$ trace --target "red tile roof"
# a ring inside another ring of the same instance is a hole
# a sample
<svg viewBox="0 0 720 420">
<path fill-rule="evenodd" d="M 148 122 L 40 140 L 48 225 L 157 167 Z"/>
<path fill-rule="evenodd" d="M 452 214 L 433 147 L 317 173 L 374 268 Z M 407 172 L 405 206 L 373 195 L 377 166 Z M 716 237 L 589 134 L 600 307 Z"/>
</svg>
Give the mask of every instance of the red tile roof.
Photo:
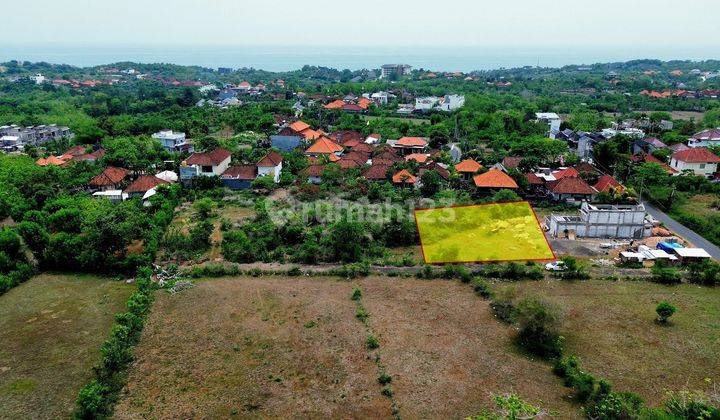
<svg viewBox="0 0 720 420">
<path fill-rule="evenodd" d="M 455 165 L 456 171 L 462 173 L 475 173 L 479 171 L 483 166 L 473 159 L 467 159 L 462 161 Z"/>
<path fill-rule="evenodd" d="M 596 193 L 596 190 L 579 177 L 572 177 L 568 176 L 552 182 L 548 183 L 548 189 L 552 192 L 558 194 L 573 194 L 592 195 Z"/>
<path fill-rule="evenodd" d="M 283 162 L 283 157 L 278 152 L 272 151 L 269 153 L 257 163 L 257 167 L 275 167 L 279 165 Z"/>
<path fill-rule="evenodd" d="M 363 109 L 365 109 L 369 108 L 369 106 L 373 104 L 372 100 L 365 98 L 360 98 L 358 101 L 358 106 Z"/>
<path fill-rule="evenodd" d="M 413 160 L 419 163 L 424 163 L 428 160 L 428 156 L 426 154 L 414 153 L 412 154 L 406 155 L 404 160 L 409 161 Z"/>
<path fill-rule="evenodd" d="M 155 187 L 159 185 L 168 184 L 168 182 L 161 179 L 153 175 L 143 175 L 137 179 L 126 188 L 125 193 L 144 193 Z"/>
<path fill-rule="evenodd" d="M 392 182 L 396 184 L 414 184 L 417 182 L 417 178 L 411 174 L 407 169 L 403 169 L 392 176 Z"/>
<path fill-rule="evenodd" d="M 383 180 L 387 178 L 387 172 L 391 165 L 379 164 L 374 164 L 363 172 L 363 177 L 369 180 Z"/>
<path fill-rule="evenodd" d="M 289 128 L 299 133 L 311 127 L 309 125 L 302 121 L 296 121 L 289 125 Z"/>
<path fill-rule="evenodd" d="M 396 147 L 427 147 L 428 142 L 425 138 L 419 137 L 401 137 L 395 144 Z"/>
<path fill-rule="evenodd" d="M 222 179 L 255 180 L 257 173 L 257 167 L 254 165 L 239 165 L 237 166 L 233 166 L 228 168 L 221 176 Z"/>
<path fill-rule="evenodd" d="M 448 170 L 440 165 L 436 162 L 431 161 L 425 164 L 418 169 L 418 176 L 422 176 L 426 171 L 432 170 L 438 173 L 443 179 L 448 180 L 450 176 L 450 174 Z"/>
<path fill-rule="evenodd" d="M 307 154 L 333 154 L 339 152 L 343 150 L 342 146 L 339 145 L 326 137 L 322 137 L 319 139 L 304 152 Z"/>
<path fill-rule="evenodd" d="M 720 139 L 720 128 L 715 128 L 717 129 L 710 129 L 697 133 L 692 136 L 693 139 L 700 140 L 716 140 Z"/>
<path fill-rule="evenodd" d="M 195 153 L 189 157 L 186 161 L 188 165 L 211 166 L 218 166 L 224 161 L 231 156 L 231 152 L 225 149 L 216 149 L 211 152 L 199 153 Z"/>
<path fill-rule="evenodd" d="M 118 184 L 124 180 L 128 173 L 126 169 L 122 168 L 112 167 L 107 167 L 99 174 L 90 180 L 89 185 L 97 187 L 109 186 Z"/>
<path fill-rule="evenodd" d="M 364 139 L 361 133 L 351 130 L 343 130 L 337 131 L 332 133 L 329 137 L 336 142 L 345 145 L 349 142 L 354 142 L 361 143 Z"/>
<path fill-rule="evenodd" d="M 688 163 L 720 163 L 720 158 L 711 152 L 706 148 L 692 148 L 677 152 L 672 155 L 672 158 L 676 160 Z"/>
<path fill-rule="evenodd" d="M 544 180 L 537 176 L 536 174 L 532 173 L 529 173 L 525 174 L 529 184 L 534 185 L 542 185 L 544 184 Z"/>
<path fill-rule="evenodd" d="M 568 177 L 579 177 L 580 173 L 574 168 L 570 167 L 556 172 L 551 173 L 557 180 Z"/>
<path fill-rule="evenodd" d="M 324 108 L 330 110 L 342 109 L 346 104 L 343 100 L 337 100 L 333 101 L 325 105 Z"/>
<path fill-rule="evenodd" d="M 620 191 L 624 191 L 626 189 L 621 184 L 610 175 L 604 174 L 598 180 L 594 187 L 598 192 L 609 192 L 612 190 Z"/>
<path fill-rule="evenodd" d="M 307 168 L 303 170 L 303 174 L 309 177 L 321 177 L 324 171 L 325 167 L 324 165 L 314 164 L 316 165 L 311 165 L 307 167 Z"/>
<path fill-rule="evenodd" d="M 518 187 L 517 183 L 513 180 L 514 179 L 502 171 L 495 169 L 490 169 L 488 172 L 476 175 L 473 179 L 477 188 L 500 188 L 517 189 Z"/>
<path fill-rule="evenodd" d="M 502 163 L 503 167 L 504 167 L 508 170 L 517 168 L 521 162 L 523 158 L 521 157 L 512 156 L 508 156 L 503 159 Z"/>
</svg>

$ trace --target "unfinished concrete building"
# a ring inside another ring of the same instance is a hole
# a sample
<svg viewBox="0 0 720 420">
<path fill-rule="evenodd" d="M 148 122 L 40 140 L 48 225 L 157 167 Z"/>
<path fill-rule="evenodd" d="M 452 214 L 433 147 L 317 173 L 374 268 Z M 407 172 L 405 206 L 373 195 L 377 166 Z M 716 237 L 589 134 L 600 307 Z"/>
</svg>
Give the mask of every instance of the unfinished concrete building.
<svg viewBox="0 0 720 420">
<path fill-rule="evenodd" d="M 577 216 L 560 215 L 552 214 L 545 220 L 551 235 L 557 237 L 617 238 L 628 239 L 642 239 L 651 235 L 652 225 L 646 218 L 645 206 L 641 205 L 607 205 L 583 203 Z"/>
</svg>

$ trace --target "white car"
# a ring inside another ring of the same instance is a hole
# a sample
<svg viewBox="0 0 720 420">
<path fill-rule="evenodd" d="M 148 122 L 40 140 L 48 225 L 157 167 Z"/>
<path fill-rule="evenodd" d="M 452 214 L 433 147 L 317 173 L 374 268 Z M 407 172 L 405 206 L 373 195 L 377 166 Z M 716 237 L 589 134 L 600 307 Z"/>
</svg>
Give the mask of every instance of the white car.
<svg viewBox="0 0 720 420">
<path fill-rule="evenodd" d="M 566 269 L 565 264 L 563 261 L 554 261 L 556 262 L 547 263 L 544 268 L 548 271 L 563 271 Z"/>
</svg>

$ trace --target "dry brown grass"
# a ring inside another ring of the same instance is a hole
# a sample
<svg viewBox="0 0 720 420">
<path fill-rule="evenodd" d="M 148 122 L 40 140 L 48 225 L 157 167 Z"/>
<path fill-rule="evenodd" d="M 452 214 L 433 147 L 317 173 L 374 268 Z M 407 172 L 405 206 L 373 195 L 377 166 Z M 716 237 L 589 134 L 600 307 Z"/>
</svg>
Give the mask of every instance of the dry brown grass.
<svg viewBox="0 0 720 420">
<path fill-rule="evenodd" d="M 225 418 L 231 415 L 284 418 L 291 417 L 328 418 L 385 417 L 390 415 L 389 405 L 376 386 L 373 362 L 365 357 L 363 325 L 354 320 L 355 303 L 349 299 L 351 284 L 328 279 L 301 279 L 272 277 L 220 279 L 200 282 L 197 287 L 177 295 L 160 293 L 136 353 L 138 358 L 131 372 L 128 385 L 116 412 L 116 418 Z"/>
<path fill-rule="evenodd" d="M 241 417 L 304 418 L 390 418 L 390 401 L 381 395 L 377 367 L 365 348 L 366 329 L 355 317 L 355 303 L 350 299 L 353 283 L 327 278 L 240 277 L 201 281 L 195 288 L 174 296 L 160 292 L 137 352 L 138 358 L 131 372 L 128 385 L 115 414 L 117 418 L 224 418 L 235 413 Z M 370 328 L 379 336 L 381 361 L 393 379 L 392 384 L 402 417 L 462 418 L 490 405 L 491 394 L 517 391 L 523 398 L 564 414 L 577 412 L 563 398 L 567 393 L 545 363 L 532 361 L 517 353 L 511 343 L 512 330 L 494 319 L 486 302 L 474 295 L 469 287 L 456 282 L 372 277 L 359 281 L 364 290 L 362 302 L 371 313 Z"/>
<path fill-rule="evenodd" d="M 651 405 L 658 405 L 664 398 L 667 390 L 706 390 L 709 384 L 704 378 L 710 378 L 713 384 L 720 380 L 720 289 L 685 285 L 671 287 L 645 282 L 608 282 L 599 280 L 579 283 L 552 281 L 518 283 L 518 295 L 538 295 L 557 305 L 563 315 L 563 332 L 567 339 L 567 353 L 580 356 L 583 368 L 597 376 L 609 379 L 618 390 L 637 392 Z M 671 326 L 664 327 L 654 324 L 656 304 L 665 299 L 678 307 L 678 311 L 671 319 Z"/>
<path fill-rule="evenodd" d="M 6 419 L 40 418 L 68 418 L 72 412 L 78 392 L 92 377 L 92 367 L 99 359 L 99 346 L 106 339 L 115 314 L 123 310 L 125 301 L 132 291 L 132 287 L 120 282 L 114 282 L 87 276 L 55 275 L 40 275 L 0 296 L 0 418 Z"/>
</svg>

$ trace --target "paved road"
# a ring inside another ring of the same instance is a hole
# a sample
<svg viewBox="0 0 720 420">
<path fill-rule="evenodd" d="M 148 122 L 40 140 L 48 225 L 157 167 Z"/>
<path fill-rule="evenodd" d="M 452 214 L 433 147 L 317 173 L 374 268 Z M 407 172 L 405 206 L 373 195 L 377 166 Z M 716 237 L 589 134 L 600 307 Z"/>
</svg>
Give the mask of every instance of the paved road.
<svg viewBox="0 0 720 420">
<path fill-rule="evenodd" d="M 699 235 L 690 229 L 679 223 L 663 212 L 645 201 L 644 203 L 646 210 L 650 215 L 662 222 L 671 230 L 695 245 L 696 247 L 703 248 L 716 260 L 720 260 L 720 248 Z"/>
</svg>

